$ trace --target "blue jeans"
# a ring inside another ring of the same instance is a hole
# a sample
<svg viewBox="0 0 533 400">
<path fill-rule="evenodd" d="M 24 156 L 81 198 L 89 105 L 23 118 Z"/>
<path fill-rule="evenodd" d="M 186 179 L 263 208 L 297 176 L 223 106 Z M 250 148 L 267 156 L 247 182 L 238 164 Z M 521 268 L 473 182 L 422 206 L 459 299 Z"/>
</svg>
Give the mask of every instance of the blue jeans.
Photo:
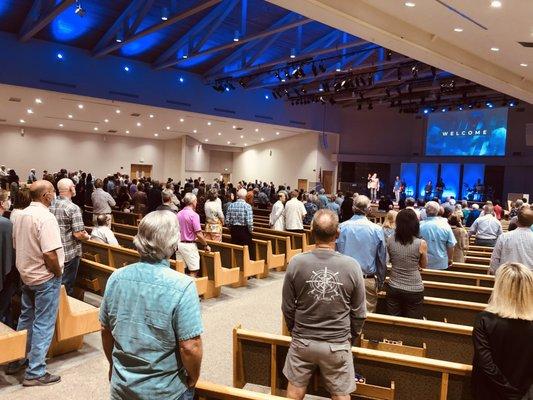
<svg viewBox="0 0 533 400">
<path fill-rule="evenodd" d="M 195 390 L 194 388 L 190 389 L 192 388 L 188 389 L 180 396 L 178 400 L 193 400 L 194 398 L 194 394 Z"/>
<path fill-rule="evenodd" d="M 62 283 L 65 287 L 68 296 L 72 296 L 72 295 L 80 261 L 80 257 L 78 256 L 64 264 L 64 269 L 62 277 Z"/>
<path fill-rule="evenodd" d="M 53 277 L 53 278 L 41 284 L 32 286 L 23 285 L 22 289 L 21 306 L 21 313 L 16 331 L 27 330 L 27 343 L 26 350 L 28 362 L 28 367 L 25 374 L 25 379 L 35 379 L 44 376 L 46 372 L 46 365 L 45 361 L 47 353 L 53 337 L 59 302 L 59 297 L 61 285 L 61 277 Z"/>
</svg>

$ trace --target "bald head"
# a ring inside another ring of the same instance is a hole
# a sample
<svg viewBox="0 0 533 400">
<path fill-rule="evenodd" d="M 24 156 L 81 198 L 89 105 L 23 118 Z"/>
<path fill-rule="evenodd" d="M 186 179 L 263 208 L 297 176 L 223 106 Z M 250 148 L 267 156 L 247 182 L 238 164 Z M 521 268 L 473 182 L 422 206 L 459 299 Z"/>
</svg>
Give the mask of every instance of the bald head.
<svg viewBox="0 0 533 400">
<path fill-rule="evenodd" d="M 63 178 L 57 183 L 57 187 L 59 192 L 62 193 L 70 191 L 74 184 L 72 180 L 68 178 Z"/>
<path fill-rule="evenodd" d="M 311 228 L 315 238 L 316 244 L 329 244 L 334 243 L 338 233 L 338 215 L 332 211 L 328 209 L 321 209 L 316 212 L 312 221 Z"/>
<path fill-rule="evenodd" d="M 42 203 L 47 206 L 50 206 L 53 200 L 53 196 L 55 193 L 53 185 L 49 181 L 43 180 L 38 180 L 30 185 L 30 195 L 33 201 Z"/>
<path fill-rule="evenodd" d="M 246 197 L 247 193 L 246 189 L 242 188 L 237 191 L 237 195 L 238 199 L 240 199 L 244 200 Z"/>
<path fill-rule="evenodd" d="M 520 227 L 531 227 L 533 224 L 533 209 L 530 207 L 526 205 L 527 206 L 522 206 L 518 213 L 517 218 L 517 222 Z"/>
</svg>

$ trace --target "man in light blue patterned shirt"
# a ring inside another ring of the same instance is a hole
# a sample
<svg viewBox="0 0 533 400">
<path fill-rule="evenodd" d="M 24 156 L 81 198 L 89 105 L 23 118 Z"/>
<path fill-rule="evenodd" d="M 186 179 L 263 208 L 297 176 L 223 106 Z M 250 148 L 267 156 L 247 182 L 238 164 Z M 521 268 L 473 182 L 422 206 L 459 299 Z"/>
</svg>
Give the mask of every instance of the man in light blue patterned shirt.
<svg viewBox="0 0 533 400">
<path fill-rule="evenodd" d="M 447 220 L 438 216 L 440 206 L 436 201 L 431 201 L 426 204 L 427 219 L 423 221 L 420 226 L 420 236 L 427 242 L 428 248 L 428 269 L 446 269 L 452 265 L 453 261 L 453 251 L 454 247 L 457 242 L 449 224 Z"/>
<path fill-rule="evenodd" d="M 200 336 L 203 332 L 198 295 L 194 281 L 190 278 L 171 269 L 168 259 L 176 250 L 180 235 L 176 217 L 171 211 L 154 211 L 142 219 L 134 243 L 141 257 L 139 262 L 116 270 L 108 280 L 100 311 L 100 320 L 103 328 L 102 333 L 103 348 L 110 365 L 111 399 L 129 399 L 188 400 L 193 398 L 193 391 L 199 376 L 202 357 L 202 342 Z"/>
<path fill-rule="evenodd" d="M 370 211 L 370 199 L 366 196 L 360 194 L 354 202 L 353 210 L 355 215 L 349 220 L 339 224 L 340 232 L 337 242 L 337 250 L 341 253 L 355 259 L 361 268 L 365 284 L 366 300 L 366 307 L 368 312 L 375 312 L 377 304 L 377 294 L 383 285 L 385 279 L 386 269 L 386 245 L 383 231 L 381 227 L 366 218 L 366 214 Z"/>
</svg>

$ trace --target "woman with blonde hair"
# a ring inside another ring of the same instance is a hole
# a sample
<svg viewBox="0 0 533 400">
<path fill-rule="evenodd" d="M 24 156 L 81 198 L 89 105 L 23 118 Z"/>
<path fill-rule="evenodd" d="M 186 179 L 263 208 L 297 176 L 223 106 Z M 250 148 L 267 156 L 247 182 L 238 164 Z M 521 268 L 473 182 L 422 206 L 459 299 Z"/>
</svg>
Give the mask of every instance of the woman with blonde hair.
<svg viewBox="0 0 533 400">
<path fill-rule="evenodd" d="M 468 234 L 462 224 L 460 215 L 456 212 L 450 216 L 448 220 L 457 243 L 454 247 L 453 254 L 453 262 L 465 263 L 466 252 L 469 247 L 469 239 Z"/>
<path fill-rule="evenodd" d="M 389 210 L 385 216 L 385 220 L 382 226 L 384 233 L 385 239 L 389 238 L 390 237 L 395 234 L 394 233 L 396 228 L 396 217 L 398 213 L 398 212 L 394 210 Z"/>
<path fill-rule="evenodd" d="M 474 351 L 472 378 L 473 398 L 482 400 L 506 400 L 533 399 L 533 391 L 533 272 L 523 264 L 517 263 L 505 263 L 496 272 L 494 289 L 487 308 L 476 317 L 473 333 Z"/>
</svg>

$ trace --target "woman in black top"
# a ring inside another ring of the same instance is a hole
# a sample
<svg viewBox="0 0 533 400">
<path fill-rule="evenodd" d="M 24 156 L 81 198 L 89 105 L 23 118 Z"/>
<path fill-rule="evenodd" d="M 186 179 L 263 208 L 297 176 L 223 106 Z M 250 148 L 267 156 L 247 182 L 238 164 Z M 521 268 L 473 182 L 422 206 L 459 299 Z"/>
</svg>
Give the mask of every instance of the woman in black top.
<svg viewBox="0 0 533 400">
<path fill-rule="evenodd" d="M 478 400 L 520 400 L 533 399 L 533 272 L 523 265 L 518 263 L 508 263 L 503 265 L 497 270 L 493 292 L 486 310 L 477 315 L 473 331 L 474 353 L 472 380 L 473 397 Z"/>
</svg>

